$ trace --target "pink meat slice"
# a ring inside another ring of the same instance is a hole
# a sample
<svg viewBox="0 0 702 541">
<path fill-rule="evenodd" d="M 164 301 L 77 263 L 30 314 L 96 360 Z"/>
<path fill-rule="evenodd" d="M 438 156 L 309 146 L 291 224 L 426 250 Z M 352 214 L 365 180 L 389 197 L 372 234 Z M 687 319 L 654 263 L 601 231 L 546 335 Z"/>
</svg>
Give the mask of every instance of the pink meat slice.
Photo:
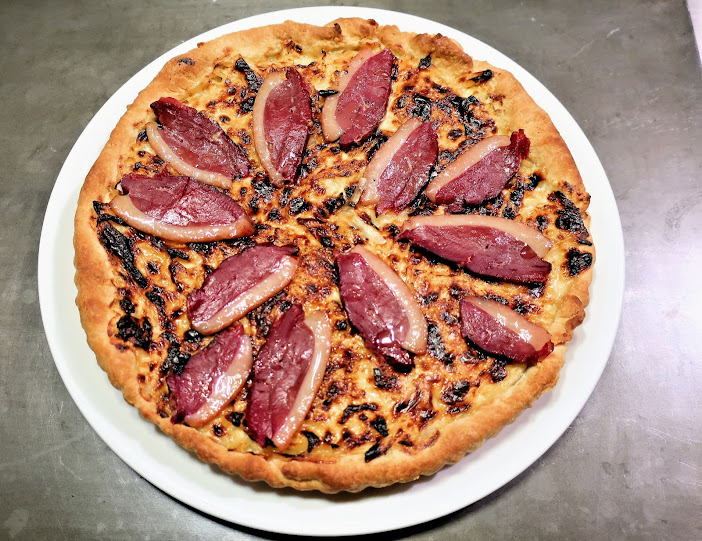
<svg viewBox="0 0 702 541">
<path fill-rule="evenodd" d="M 451 205 L 450 211 L 458 211 L 463 207 L 463 203 L 470 204 L 478 204 L 487 199 L 497 196 L 519 169 L 521 163 L 529 154 L 530 142 L 522 130 L 512 133 L 509 145 L 492 151 L 484 158 L 465 171 L 455 179 L 449 182 L 439 190 L 436 196 L 436 203 Z"/>
<path fill-rule="evenodd" d="M 405 338 L 409 325 L 409 321 L 400 303 L 385 283 L 373 270 L 361 255 L 357 253 L 341 254 L 337 259 L 339 272 L 340 292 L 347 313 L 351 322 L 361 333 L 368 347 L 392 364 L 402 366 L 412 366 L 413 362 L 409 354 L 400 344 Z"/>
<path fill-rule="evenodd" d="M 128 174 L 119 181 L 123 192 L 127 194 L 136 208 L 154 219 L 176 226 L 201 225 L 224 225 L 234 222 L 246 214 L 237 202 L 223 192 L 188 177 L 157 174 L 152 178 L 136 174 Z"/>
<path fill-rule="evenodd" d="M 160 135 L 175 154 L 191 166 L 204 170 L 219 173 L 233 179 L 240 178 L 247 175 L 250 170 L 250 163 L 243 150 L 230 139 L 217 122 L 192 108 L 171 97 L 164 97 L 151 104 L 159 122 L 164 127 L 160 131 Z"/>
<path fill-rule="evenodd" d="M 342 131 L 340 145 L 348 145 L 352 143 L 357 143 L 372 133 L 380 123 L 386 113 L 391 87 L 391 79 L 394 56 L 388 48 L 371 57 L 363 63 L 353 76 L 339 98 L 336 110 L 336 120 Z"/>
<path fill-rule="evenodd" d="M 264 132 L 273 165 L 286 181 L 292 181 L 301 162 L 309 132 L 309 123 L 312 117 L 310 97 L 303 79 L 295 69 L 289 68 L 286 73 L 287 80 L 275 87 L 270 93 L 266 101 L 264 111 Z"/>
<path fill-rule="evenodd" d="M 254 375 L 246 413 L 246 417 L 249 433 L 256 442 L 263 446 L 267 438 L 272 440 L 279 428 L 284 424 L 297 396 L 298 392 L 308 370 L 314 351 L 314 334 L 305 324 L 302 308 L 298 305 L 293 305 L 273 324 L 266 341 L 254 364 L 253 371 Z"/>
<path fill-rule="evenodd" d="M 406 207 L 417 195 L 422 187 L 427 183 L 431 169 L 435 163 L 438 151 L 438 140 L 437 135 L 430 122 L 425 122 L 411 133 L 407 140 L 393 156 L 378 180 L 377 189 L 380 198 L 375 210 L 379 214 L 389 209 L 399 211 Z"/>
<path fill-rule="evenodd" d="M 200 324 L 208 321 L 228 304 L 247 291 L 264 280 L 274 272 L 278 263 L 284 258 L 293 254 L 297 249 L 289 246 L 281 247 L 270 245 L 257 245 L 224 260 L 216 270 L 207 276 L 201 288 L 193 291 L 189 296 L 187 302 L 188 313 L 192 324 L 196 328 Z"/>
<path fill-rule="evenodd" d="M 399 238 L 408 239 L 415 245 L 468 269 L 477 274 L 517 283 L 545 283 L 551 268 L 551 264 L 541 259 L 531 247 L 513 236 L 497 228 L 481 226 L 460 225 L 456 226 L 432 226 L 425 225 L 404 231 Z"/>
<path fill-rule="evenodd" d="M 546 356 L 553 350 L 553 344 L 548 338 L 538 350 L 527 340 L 521 338 L 519 334 L 508 328 L 497 319 L 468 300 L 464 299 L 460 302 L 461 334 L 483 350 L 491 354 L 504 356 L 516 362 L 533 363 Z M 511 317 L 526 320 L 517 313 L 513 313 Z M 548 336 L 545 330 L 540 329 L 543 334 Z M 505 311 L 513 312 L 509 308 L 505 307 Z"/>
<path fill-rule="evenodd" d="M 184 418 L 195 413 L 204 406 L 213 393 L 213 387 L 217 380 L 227 372 L 232 362 L 236 359 L 238 351 L 243 345 L 243 341 L 248 339 L 241 324 L 229 328 L 217 335 L 206 348 L 191 357 L 180 375 L 171 374 L 166 379 L 169 388 L 176 402 L 177 412 L 174 422 L 179 422 Z"/>
</svg>

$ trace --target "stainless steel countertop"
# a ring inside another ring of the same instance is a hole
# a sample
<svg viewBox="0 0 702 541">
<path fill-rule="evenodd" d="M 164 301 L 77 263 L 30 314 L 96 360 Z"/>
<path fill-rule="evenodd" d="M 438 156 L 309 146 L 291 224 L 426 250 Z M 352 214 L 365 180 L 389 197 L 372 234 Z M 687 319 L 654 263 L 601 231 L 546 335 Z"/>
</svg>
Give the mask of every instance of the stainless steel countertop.
<svg viewBox="0 0 702 541">
<path fill-rule="evenodd" d="M 702 417 L 701 408 L 702 356 L 699 348 L 702 320 L 696 304 L 702 265 L 702 124 L 702 76 L 688 12 L 684 1 L 432 2 L 396 0 L 385 2 L 350 2 L 415 14 L 452 26 L 489 44 L 521 64 L 555 94 L 586 132 L 607 171 L 620 211 L 626 246 L 626 291 L 618 337 L 598 387 L 574 423 L 543 457 L 505 487 L 463 510 L 421 526 L 385 535 L 381 538 L 442 539 L 702 539 Z M 0 95 L 3 111 L 0 123 L 0 274 L 3 278 L 0 335 L 0 539 L 239 539 L 280 538 L 207 517 L 167 496 L 130 469 L 94 433 L 69 396 L 52 361 L 41 322 L 37 289 L 37 254 L 43 215 L 56 177 L 72 145 L 100 106 L 141 67 L 186 39 L 231 20 L 278 9 L 314 5 L 320 2 L 199 0 L 134 2 L 4 0 L 0 6 Z"/>
</svg>

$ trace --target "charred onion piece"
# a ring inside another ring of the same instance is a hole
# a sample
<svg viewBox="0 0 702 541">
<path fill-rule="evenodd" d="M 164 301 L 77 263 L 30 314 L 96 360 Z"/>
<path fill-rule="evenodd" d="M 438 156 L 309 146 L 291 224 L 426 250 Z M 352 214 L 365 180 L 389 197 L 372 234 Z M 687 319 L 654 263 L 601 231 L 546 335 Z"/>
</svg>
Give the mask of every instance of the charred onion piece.
<svg viewBox="0 0 702 541">
<path fill-rule="evenodd" d="M 168 240 L 183 242 L 208 242 L 251 235 L 255 230 L 252 220 L 231 197 L 211 187 L 186 177 L 176 177 L 159 174 L 152 178 L 135 174 L 129 174 L 120 181 L 120 188 L 124 195 L 118 195 L 109 202 L 110 206 L 115 213 L 133 227 L 146 233 Z"/>
<path fill-rule="evenodd" d="M 350 62 L 346 73 L 341 76 L 333 89 L 339 92 L 326 98 L 322 113 L 322 127 L 325 140 L 330 142 L 339 139 L 341 146 L 361 141 L 376 129 L 386 112 L 391 86 L 391 73 L 394 56 L 390 50 L 386 49 L 377 54 L 368 48 L 364 48 Z"/>
<path fill-rule="evenodd" d="M 291 280 L 298 265 L 298 258 L 292 255 L 296 249 L 292 247 L 280 247 L 269 245 L 258 245 L 225 259 L 217 269 L 207 276 L 201 288 L 194 291 L 189 295 L 187 303 L 188 314 L 193 328 L 203 334 L 211 334 L 224 328 L 267 300 L 286 287 Z"/>
<path fill-rule="evenodd" d="M 255 147 L 262 165 L 269 175 L 272 184 L 278 187 L 293 180 L 300 165 L 309 132 L 309 123 L 312 117 L 310 97 L 303 79 L 294 67 L 286 70 L 271 72 L 265 78 L 257 94 L 253 109 L 253 127 Z"/>
<path fill-rule="evenodd" d="M 215 337 L 208 346 L 191 357 L 180 374 L 172 374 L 167 377 L 167 384 L 176 402 L 177 411 L 176 418 L 193 427 L 201 427 L 213 419 L 238 393 L 247 379 L 253 363 L 251 339 L 244 333 L 243 326 L 239 324 L 224 331 Z"/>
<path fill-rule="evenodd" d="M 436 160 L 438 149 L 437 133 L 429 122 L 423 123 L 418 119 L 413 117 L 402 125 L 374 155 L 366 169 L 361 183 L 363 192 L 359 202 L 362 204 L 375 205 L 378 214 L 390 209 L 397 211 L 401 210 L 413 200 L 423 185 L 428 181 L 430 172 Z"/>
<path fill-rule="evenodd" d="M 340 277 L 340 293 L 351 322 L 360 330 L 369 348 L 387 358 L 390 363 L 411 366 L 413 361 L 400 348 L 419 354 L 424 353 L 427 348 L 427 324 L 417 300 L 403 281 L 386 263 L 363 247 L 357 245 L 352 251 L 337 258 Z"/>
<path fill-rule="evenodd" d="M 463 298 L 460 304 L 461 328 L 462 335 L 485 351 L 491 354 L 504 356 L 518 363 L 533 363 L 546 356 L 554 349 L 550 334 L 543 328 L 529 321 L 523 316 L 515 312 L 510 308 L 495 301 L 479 297 L 469 296 Z"/>
<path fill-rule="evenodd" d="M 331 349 L 331 328 L 326 315 L 321 312 L 314 312 L 303 320 L 303 311 L 299 305 L 293 305 L 272 326 L 266 341 L 255 363 L 253 382 L 249 394 L 246 416 L 249 433 L 262 447 L 269 438 L 279 450 L 284 450 L 302 425 L 321 383 Z"/>
<path fill-rule="evenodd" d="M 513 133 L 510 138 L 501 135 L 487 138 L 465 151 L 434 178 L 429 184 L 426 190 L 427 197 L 433 202 L 452 205 L 451 210 L 458 210 L 454 207 L 469 204 L 477 204 L 498 194 L 519 169 L 521 162 L 529 153 L 530 142 L 522 130 Z"/>
</svg>

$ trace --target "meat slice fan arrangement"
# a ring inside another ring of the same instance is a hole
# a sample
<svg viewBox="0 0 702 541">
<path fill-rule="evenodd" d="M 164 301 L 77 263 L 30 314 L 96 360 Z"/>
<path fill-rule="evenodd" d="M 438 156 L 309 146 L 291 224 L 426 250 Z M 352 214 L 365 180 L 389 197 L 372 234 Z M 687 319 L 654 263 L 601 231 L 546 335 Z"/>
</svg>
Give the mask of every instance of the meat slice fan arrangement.
<svg viewBox="0 0 702 541">
<path fill-rule="evenodd" d="M 258 244 L 224 260 L 187 299 L 187 313 L 193 330 L 214 338 L 188 361 L 183 371 L 166 379 L 177 409 L 172 421 L 199 427 L 213 419 L 240 391 L 248 379 L 252 379 L 246 414 L 248 434 L 261 445 L 269 443 L 283 451 L 301 426 L 322 381 L 331 346 L 331 327 L 327 315 L 318 311 L 306 315 L 301 305 L 293 304 L 274 323 L 258 356 L 253 359 L 252 344 L 238 320 L 287 287 L 299 265 L 296 247 Z M 236 180 L 249 174 L 251 166 L 246 155 L 212 119 L 172 98 L 163 97 L 151 105 L 158 121 L 147 124 L 146 131 L 151 148 L 180 176 L 128 174 L 122 178 L 109 207 L 125 222 L 136 229 L 169 241 L 206 242 L 251 236 L 256 224 L 227 192 Z M 501 193 L 529 153 L 530 141 L 521 129 L 508 136 L 487 137 L 461 154 L 430 181 L 439 150 L 436 128 L 431 122 L 413 118 L 404 123 L 373 155 L 361 180 L 359 204 L 373 207 L 377 215 L 402 211 L 424 190 L 426 197 L 453 213 Z M 409 217 L 397 237 L 481 277 L 523 284 L 545 283 L 552 266 L 543 259 L 552 245 L 539 231 L 513 220 L 469 214 Z M 416 296 L 389 263 L 360 244 L 337 258 L 340 296 L 348 316 L 369 349 L 396 370 L 412 370 L 413 355 L 427 352 L 427 323 Z M 309 86 L 295 68 L 269 72 L 260 84 L 253 108 L 253 141 L 260 161 L 275 188 L 295 181 L 308 138 L 312 112 Z M 327 94 L 320 118 L 325 139 L 346 147 L 363 141 L 377 129 L 387 111 L 394 57 L 388 48 L 378 53 L 366 48 L 355 56 Z M 460 303 L 460 334 L 485 352 L 519 363 L 535 363 L 554 349 L 549 333 L 506 306 L 485 298 L 466 296 Z"/>
</svg>

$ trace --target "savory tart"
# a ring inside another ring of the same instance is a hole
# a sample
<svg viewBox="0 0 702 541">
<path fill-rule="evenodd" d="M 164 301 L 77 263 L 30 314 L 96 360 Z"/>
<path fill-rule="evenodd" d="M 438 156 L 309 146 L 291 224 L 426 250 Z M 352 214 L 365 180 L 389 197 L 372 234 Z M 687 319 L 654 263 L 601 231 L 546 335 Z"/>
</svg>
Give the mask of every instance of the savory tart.
<svg viewBox="0 0 702 541">
<path fill-rule="evenodd" d="M 457 461 L 497 432 L 556 383 L 573 329 L 583 321 L 594 258 L 587 211 L 589 197 L 568 149 L 547 114 L 539 108 L 510 73 L 473 58 L 455 42 L 441 35 L 412 34 L 368 20 L 342 19 L 320 27 L 291 22 L 225 35 L 171 60 L 128 108 L 83 184 L 75 220 L 77 302 L 89 344 L 110 380 L 143 415 L 200 458 L 244 478 L 303 490 L 352 491 L 410 481 Z"/>
</svg>

